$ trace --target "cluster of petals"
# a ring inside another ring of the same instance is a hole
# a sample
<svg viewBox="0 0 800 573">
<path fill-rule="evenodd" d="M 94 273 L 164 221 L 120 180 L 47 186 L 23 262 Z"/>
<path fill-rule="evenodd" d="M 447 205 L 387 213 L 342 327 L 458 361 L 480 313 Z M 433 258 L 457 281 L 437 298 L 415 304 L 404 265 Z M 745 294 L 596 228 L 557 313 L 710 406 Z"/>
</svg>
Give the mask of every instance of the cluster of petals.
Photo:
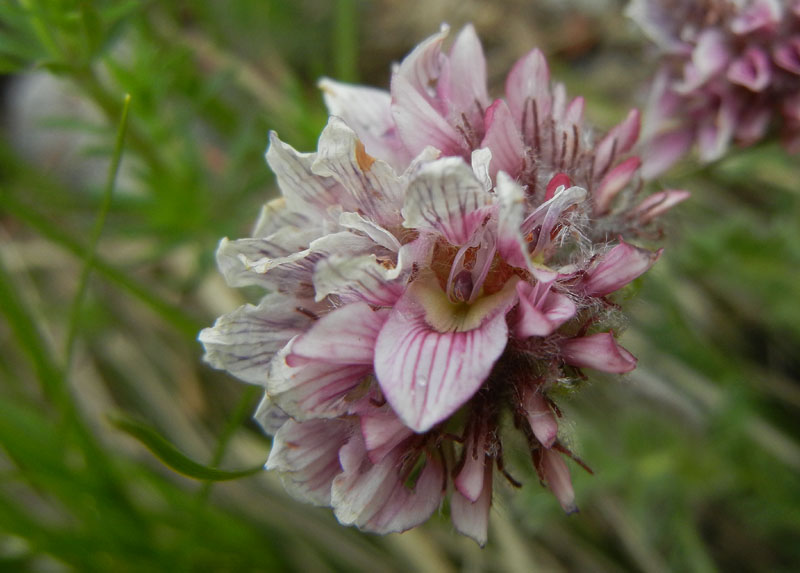
<svg viewBox="0 0 800 573">
<path fill-rule="evenodd" d="M 551 84 L 546 61 L 537 49 L 520 59 L 509 74 L 503 99 L 489 99 L 483 51 L 472 27 L 466 27 L 445 52 L 446 26 L 394 68 L 390 92 L 322 80 L 321 85 L 331 116 L 314 153 L 300 153 L 272 134 L 267 159 L 283 195 L 265 206 L 251 238 L 221 241 L 217 262 L 228 283 L 236 288 L 255 284 L 269 292 L 257 306 L 247 305 L 221 317 L 200 335 L 210 363 L 266 390 L 256 418 L 275 439 L 266 467 L 280 473 L 288 490 L 301 499 L 333 508 L 338 521 L 377 533 L 403 531 L 424 522 L 446 499 L 455 529 L 485 544 L 495 474 L 517 484 L 503 463 L 503 433 L 516 431 L 527 441 L 536 473 L 568 512 L 576 508 L 566 457 L 578 460 L 559 437 L 559 411 L 551 397 L 565 381 L 583 378 L 582 368 L 621 374 L 636 368 L 636 359 L 618 343 L 606 319 L 620 312 L 610 296 L 651 268 L 661 252 L 637 247 L 630 241 L 657 236 L 653 220 L 688 194 L 671 189 L 643 198 L 638 158 L 628 154 L 638 139 L 639 117 L 635 111 L 596 142 L 582 120 L 583 99 L 567 100 L 563 86 Z"/>
<path fill-rule="evenodd" d="M 661 64 L 655 78 L 645 119 L 645 146 L 643 174 L 649 178 L 662 173 L 696 144 L 700 159 L 706 162 L 717 160 L 724 155 L 732 143 L 747 146 L 761 140 L 773 131 L 779 134 L 786 149 L 791 152 L 800 151 L 800 0 L 632 0 L 627 12 L 654 42 L 660 51 Z"/>
</svg>

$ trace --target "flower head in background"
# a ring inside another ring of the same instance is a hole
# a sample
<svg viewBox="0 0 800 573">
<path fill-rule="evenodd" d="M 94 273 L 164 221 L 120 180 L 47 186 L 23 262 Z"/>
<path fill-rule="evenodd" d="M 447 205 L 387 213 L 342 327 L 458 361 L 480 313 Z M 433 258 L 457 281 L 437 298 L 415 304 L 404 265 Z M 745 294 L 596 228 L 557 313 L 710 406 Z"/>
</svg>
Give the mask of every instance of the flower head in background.
<svg viewBox="0 0 800 573">
<path fill-rule="evenodd" d="M 725 154 L 732 142 L 747 146 L 761 140 L 772 130 L 779 133 L 785 148 L 791 152 L 800 151 L 800 3 L 796 0 L 632 0 L 627 12 L 656 44 L 661 54 L 661 66 L 655 78 L 645 119 L 644 176 L 650 178 L 662 173 L 696 144 L 701 160 L 705 162 L 717 160 Z"/>
<path fill-rule="evenodd" d="M 653 219 L 687 196 L 683 191 L 664 191 L 643 199 L 638 157 L 628 155 L 638 137 L 639 119 L 635 111 L 596 142 L 582 118 L 583 100 L 568 101 L 563 86 L 551 84 L 545 58 L 536 50 L 522 58 L 507 77 L 505 99 L 488 98 L 483 51 L 472 27 L 466 27 L 444 53 L 445 28 L 415 49 L 393 72 L 391 93 L 324 80 L 321 85 L 332 116 L 314 153 L 299 153 L 272 134 L 267 157 L 284 197 L 267 204 L 251 238 L 221 242 L 217 263 L 231 286 L 259 285 L 269 292 L 258 306 L 247 305 L 223 317 L 199 335 L 211 364 L 267 391 L 256 417 L 275 438 L 266 468 L 280 472 L 289 491 L 304 500 L 333 507 L 339 521 L 378 533 L 408 530 L 426 520 L 447 497 L 454 527 L 484 544 L 496 474 L 517 485 L 503 463 L 503 441 L 514 431 L 527 441 L 535 470 L 567 512 L 576 509 L 566 458 L 576 459 L 560 438 L 554 395 L 583 378 L 582 368 L 622 374 L 636 367 L 636 359 L 617 343 L 611 327 L 619 324 L 619 308 L 609 297 L 649 269 L 660 254 L 631 244 L 638 237 L 655 237 Z"/>
</svg>

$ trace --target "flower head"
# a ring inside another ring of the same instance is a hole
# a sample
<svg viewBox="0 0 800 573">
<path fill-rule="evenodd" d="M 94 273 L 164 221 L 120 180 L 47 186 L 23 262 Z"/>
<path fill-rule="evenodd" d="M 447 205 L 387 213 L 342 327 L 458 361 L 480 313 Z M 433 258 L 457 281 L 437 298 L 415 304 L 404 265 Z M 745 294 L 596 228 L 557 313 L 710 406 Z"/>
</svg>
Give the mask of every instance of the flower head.
<svg viewBox="0 0 800 573">
<path fill-rule="evenodd" d="M 322 87 L 332 115 L 314 153 L 299 153 L 272 134 L 267 158 L 284 196 L 266 205 L 251 238 L 221 242 L 217 263 L 231 286 L 259 285 L 271 292 L 256 306 L 245 305 L 200 334 L 209 362 L 267 391 L 256 417 L 275 438 L 266 468 L 280 472 L 290 492 L 313 503 L 332 506 L 339 521 L 379 533 L 402 531 L 425 521 L 447 496 L 455 528 L 485 543 L 493 480 L 497 472 L 518 486 L 503 464 L 503 434 L 515 425 L 529 444 L 534 468 L 567 512 L 576 508 L 565 456 L 575 458 L 559 437 L 559 412 L 552 399 L 562 385 L 581 378 L 583 368 L 623 374 L 636 367 L 636 359 L 618 344 L 610 328 L 620 310 L 608 297 L 648 270 L 660 255 L 627 242 L 653 233 L 652 220 L 687 194 L 668 190 L 642 200 L 638 158 L 627 155 L 639 135 L 636 111 L 596 143 L 582 119 L 582 99 L 567 101 L 563 86 L 551 85 L 544 57 L 535 50 L 520 60 L 508 76 L 505 99 L 488 99 L 483 53 L 471 26 L 464 29 L 446 55 L 442 50 L 446 29 L 421 44 L 394 71 L 390 93 L 323 80 Z"/>
<path fill-rule="evenodd" d="M 797 1 L 765 0 L 688 0 L 676 2 L 669 0 L 632 0 L 627 11 L 661 51 L 661 65 L 654 82 L 646 122 L 644 175 L 651 178 L 667 169 L 696 143 L 702 161 L 713 161 L 723 156 L 733 141 L 746 147 L 764 138 L 772 127 L 779 130 L 785 147 L 793 153 L 800 149 L 800 5 Z"/>
</svg>

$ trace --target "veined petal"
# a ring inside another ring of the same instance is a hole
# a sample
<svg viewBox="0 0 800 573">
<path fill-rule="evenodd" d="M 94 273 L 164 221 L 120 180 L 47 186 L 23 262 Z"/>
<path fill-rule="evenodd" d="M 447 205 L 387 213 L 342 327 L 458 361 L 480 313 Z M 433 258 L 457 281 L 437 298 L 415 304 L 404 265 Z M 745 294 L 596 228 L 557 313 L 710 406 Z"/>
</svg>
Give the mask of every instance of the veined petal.
<svg viewBox="0 0 800 573">
<path fill-rule="evenodd" d="M 524 392 L 522 406 L 532 431 L 544 448 L 551 448 L 557 439 L 558 429 L 558 425 L 556 417 L 550 405 L 547 400 L 540 391 L 526 388 Z"/>
<path fill-rule="evenodd" d="M 636 109 L 632 109 L 621 123 L 612 128 L 596 146 L 593 175 L 596 178 L 604 176 L 620 156 L 628 152 L 637 141 L 641 125 L 640 112 Z"/>
<path fill-rule="evenodd" d="M 265 469 L 280 471 L 285 488 L 294 497 L 323 507 L 331 504 L 331 485 L 334 479 L 341 471 L 339 460 L 339 451 L 352 433 L 351 425 L 341 420 L 315 419 L 304 422 L 298 422 L 288 419 L 274 436 L 272 448 Z"/>
<path fill-rule="evenodd" d="M 402 213 L 404 218 L 403 226 L 409 228 L 434 230 L 442 234 L 451 244 L 462 245 L 470 241 L 489 213 L 493 197 L 478 182 L 471 168 L 459 158 L 449 157 L 422 166 L 410 182 L 407 190 Z"/>
<path fill-rule="evenodd" d="M 395 74 L 392 79 L 391 88 L 393 98 L 392 113 L 400 136 L 404 144 L 414 157 L 429 146 L 434 146 L 446 155 L 459 156 L 465 156 L 469 151 L 463 138 L 455 128 L 448 123 L 441 113 L 402 76 Z"/>
<path fill-rule="evenodd" d="M 245 305 L 217 319 L 213 327 L 202 330 L 198 338 L 206 350 L 205 360 L 215 368 L 226 370 L 245 382 L 262 385 L 266 383 L 268 365 L 273 356 L 293 337 L 303 332 L 311 322 L 309 317 L 297 311 L 296 307 L 299 301 L 292 297 L 277 293 L 273 293 L 264 297 L 258 306 Z"/>
<path fill-rule="evenodd" d="M 731 82 L 745 87 L 754 92 L 759 92 L 763 90 L 770 84 L 771 78 L 771 64 L 767 55 L 764 51 L 756 47 L 749 47 L 741 57 L 733 61 L 728 68 L 727 77 Z"/>
<path fill-rule="evenodd" d="M 389 314 L 388 308 L 375 310 L 366 302 L 358 302 L 343 306 L 325 315 L 314 323 L 310 330 L 295 339 L 291 347 L 291 351 L 286 361 L 292 367 L 311 361 L 319 361 L 331 364 L 372 364 L 376 338 Z"/>
<path fill-rule="evenodd" d="M 290 211 L 286 205 L 286 201 L 285 197 L 279 197 L 270 201 L 263 205 L 252 234 L 254 238 L 265 238 L 275 234 L 286 228 L 290 228 L 300 230 L 308 227 L 310 220 L 306 216 L 301 213 Z"/>
<path fill-rule="evenodd" d="M 375 355 L 375 372 L 386 399 L 407 426 L 418 432 L 424 432 L 454 412 L 476 392 L 487 378 L 494 364 L 506 347 L 508 332 L 504 315 L 513 303 L 513 281 L 509 292 L 482 306 L 461 304 L 469 307 L 466 317 L 451 319 L 454 324 L 469 324 L 471 328 L 463 330 L 439 331 L 430 325 L 446 319 L 447 308 L 434 310 L 441 315 L 432 319 L 427 308 L 442 303 L 430 301 L 433 296 L 421 291 L 430 287 L 415 288 L 418 280 L 406 292 L 392 310 L 377 339 Z"/>
<path fill-rule="evenodd" d="M 670 209 L 674 206 L 690 197 L 690 192 L 682 190 L 667 190 L 652 195 L 641 202 L 633 211 L 642 225 L 646 224 Z"/>
<path fill-rule="evenodd" d="M 591 335 L 568 339 L 561 342 L 561 355 L 565 362 L 574 366 L 591 368 L 605 372 L 614 373 L 624 373 L 632 371 L 636 367 L 637 359 L 629 352 L 617 343 L 612 332 L 604 332 Z"/>
<path fill-rule="evenodd" d="M 593 193 L 594 210 L 595 214 L 603 214 L 608 211 L 613 200 L 617 195 L 621 191 L 630 183 L 640 166 L 642 161 L 635 156 L 629 158 L 618 165 L 608 172 Z"/>
<path fill-rule="evenodd" d="M 439 97 L 447 104 L 452 118 L 460 118 L 463 113 L 466 117 L 468 122 L 474 126 L 480 125 L 482 118 L 482 111 L 490 104 L 487 89 L 486 62 L 480 41 L 472 24 L 467 24 L 456 38 L 451 48 L 448 58 L 444 60 L 443 74 L 438 83 L 437 88 Z"/>
<path fill-rule="evenodd" d="M 395 77 L 402 78 L 410 87 L 428 100 L 432 101 L 435 95 L 431 87 L 439 77 L 444 57 L 441 53 L 441 47 L 443 42 L 449 34 L 449 26 L 442 24 L 439 32 L 429 37 L 418 45 L 400 64 L 396 69 L 392 81 L 392 96 L 395 97 L 394 86 Z"/>
<path fill-rule="evenodd" d="M 391 225 L 399 223 L 399 215 L 394 207 L 402 198 L 403 186 L 400 179 L 388 164 L 367 154 L 363 144 L 352 129 L 339 118 L 331 117 L 319 140 L 319 150 L 316 158 L 311 166 L 313 173 L 319 177 L 329 177 L 338 182 L 348 192 L 341 195 L 341 205 L 346 211 L 361 212 L 377 223 Z"/>
<path fill-rule="evenodd" d="M 557 451 L 550 449 L 543 449 L 541 453 L 540 463 L 538 469 L 540 469 L 540 475 L 546 484 L 555 495 L 563 509 L 567 514 L 576 513 L 578 509 L 575 503 L 575 497 L 568 467 L 562 456 Z"/>
<path fill-rule="evenodd" d="M 290 419 L 289 415 L 278 406 L 274 402 L 269 395 L 265 392 L 264 396 L 259 404 L 253 418 L 268 435 L 274 436 L 281 427 Z"/>
<path fill-rule="evenodd" d="M 294 368 L 286 363 L 286 357 L 291 347 L 291 342 L 275 356 L 270 364 L 266 385 L 269 395 L 278 406 L 294 418 L 300 420 L 319 418 L 332 418 L 346 413 L 349 407 L 348 394 L 357 388 L 372 372 L 372 365 L 331 364 L 320 362 L 311 362 Z"/>
<path fill-rule="evenodd" d="M 397 448 L 384 457 L 380 463 L 372 464 L 367 457 L 365 445 L 360 435 L 356 434 L 340 451 L 340 463 L 344 471 L 334 479 L 331 490 L 331 504 L 340 523 L 348 525 L 353 524 L 364 530 L 381 534 L 405 531 L 425 521 L 439 505 L 443 496 L 442 486 L 444 469 L 438 460 L 429 456 L 412 490 L 404 485 L 404 476 L 400 474 L 404 460 L 402 447 Z"/>
<path fill-rule="evenodd" d="M 497 174 L 497 183 L 495 191 L 499 199 L 498 224 L 497 240 L 496 244 L 498 252 L 505 262 L 514 267 L 523 268 L 528 267 L 527 245 L 521 231 L 521 225 L 523 221 L 526 205 L 523 190 L 509 175 L 502 171 Z"/>
<path fill-rule="evenodd" d="M 332 255 L 319 261 L 314 269 L 313 282 L 316 295 L 315 300 L 320 301 L 332 294 L 338 295 L 343 303 L 347 304 L 360 301 L 379 306 L 392 306 L 402 294 L 405 285 L 394 281 L 399 275 L 399 269 L 387 260 L 379 261 L 374 254 L 356 256 Z"/>
<path fill-rule="evenodd" d="M 518 321 L 514 328 L 514 334 L 520 338 L 527 338 L 533 336 L 547 336 L 576 314 L 576 305 L 564 295 L 550 291 L 550 285 L 544 286 L 539 282 L 535 287 L 524 281 L 520 281 L 516 287 L 519 298 L 518 315 Z"/>
<path fill-rule="evenodd" d="M 345 212 L 340 215 L 339 220 L 340 225 L 348 229 L 352 229 L 360 232 L 369 237 L 376 243 L 393 252 L 397 252 L 401 249 L 401 244 L 394 235 L 381 226 L 365 218 L 358 213 L 350 212 Z"/>
<path fill-rule="evenodd" d="M 311 166 L 316 157 L 316 153 L 300 153 L 289 145 L 281 141 L 275 133 L 270 132 L 270 144 L 266 154 L 267 163 L 275 174 L 289 210 L 295 212 L 308 212 L 310 208 L 315 214 L 324 214 L 327 208 L 339 204 L 340 195 L 337 182 L 333 179 L 320 177 L 312 173 Z"/>
<path fill-rule="evenodd" d="M 588 271 L 583 280 L 583 288 L 585 293 L 590 296 L 604 296 L 618 290 L 646 272 L 659 258 L 663 249 L 653 252 L 639 248 L 622 241 L 609 251 Z"/>
<path fill-rule="evenodd" d="M 545 58 L 541 51 L 534 49 L 515 63 L 507 77 L 505 86 L 506 98 L 512 114 L 517 124 L 521 126 L 522 135 L 526 138 L 526 142 L 532 143 L 527 139 L 539 129 L 539 122 L 543 122 L 550 115 L 552 102 L 550 90 L 550 72 Z"/>
<path fill-rule="evenodd" d="M 488 539 L 488 526 L 492 497 L 492 465 L 487 463 L 484 469 L 485 475 L 479 497 L 474 502 L 463 495 L 457 490 L 453 492 L 450 503 L 451 519 L 457 531 L 474 539 L 482 548 Z"/>
<path fill-rule="evenodd" d="M 358 413 L 365 446 L 370 460 L 373 464 L 381 462 L 386 455 L 404 440 L 413 435 L 413 431 L 406 426 L 389 407 L 379 408 L 373 408 Z"/>
<path fill-rule="evenodd" d="M 493 179 L 499 171 L 504 171 L 513 177 L 518 174 L 522 166 L 524 154 L 524 145 L 521 134 L 515 124 L 508 105 L 502 100 L 496 100 L 487 110 L 484 118 L 486 134 L 479 147 L 491 149 L 492 155 L 492 162 L 490 166 L 490 174 Z"/>
<path fill-rule="evenodd" d="M 408 165 L 410 155 L 399 138 L 391 112 L 391 97 L 388 92 L 370 87 L 350 85 L 323 78 L 318 83 L 330 115 L 339 117 L 354 130 L 363 143 L 368 154 L 385 160 L 396 169 L 401 169 Z"/>
</svg>

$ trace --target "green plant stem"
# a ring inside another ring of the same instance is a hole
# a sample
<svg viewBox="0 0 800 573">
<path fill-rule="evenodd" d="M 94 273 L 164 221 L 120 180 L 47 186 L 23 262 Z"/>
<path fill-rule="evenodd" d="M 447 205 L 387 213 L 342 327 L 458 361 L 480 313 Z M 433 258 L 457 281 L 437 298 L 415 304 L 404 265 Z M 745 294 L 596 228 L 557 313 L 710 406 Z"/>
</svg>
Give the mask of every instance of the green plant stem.
<svg viewBox="0 0 800 573">
<path fill-rule="evenodd" d="M 89 277 L 95 260 L 98 243 L 109 211 L 123 152 L 131 98 L 130 94 L 126 94 L 116 136 L 114 149 L 102 200 L 91 234 L 84 259 L 84 264 L 79 279 L 77 290 L 70 310 L 67 334 L 65 346 L 65 373 L 70 373 L 76 335 L 82 306 L 87 290 Z"/>
</svg>

